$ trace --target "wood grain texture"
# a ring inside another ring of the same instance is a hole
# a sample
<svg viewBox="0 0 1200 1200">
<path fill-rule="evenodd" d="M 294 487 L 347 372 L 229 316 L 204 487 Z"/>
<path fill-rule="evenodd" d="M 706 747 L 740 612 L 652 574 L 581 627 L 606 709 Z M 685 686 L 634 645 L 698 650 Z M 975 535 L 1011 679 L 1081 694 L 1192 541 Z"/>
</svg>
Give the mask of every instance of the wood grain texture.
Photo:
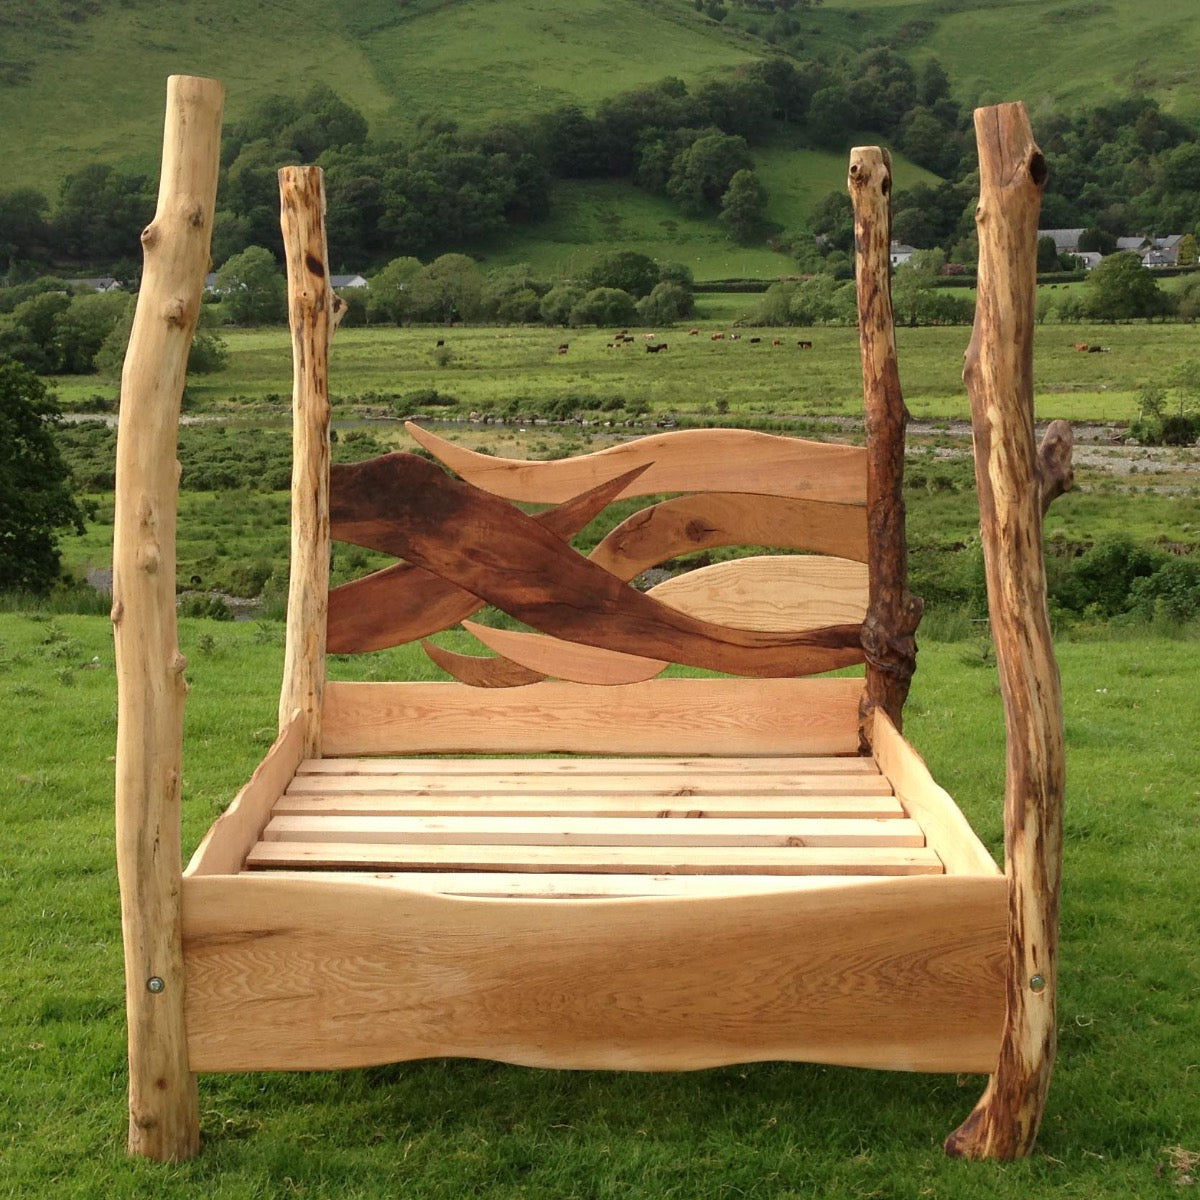
<svg viewBox="0 0 1200 1200">
<path fill-rule="evenodd" d="M 625 580 L 677 556 L 727 546 L 761 546 L 831 555 L 866 562 L 866 515 L 863 506 L 740 493 L 701 493 L 674 497 L 635 512 L 603 538 L 590 555 L 592 560 Z"/>
<path fill-rule="evenodd" d="M 922 615 L 922 601 L 908 592 L 903 468 L 907 414 L 900 385 L 890 288 L 891 199 L 892 179 L 890 155 L 877 147 L 859 147 L 851 150 L 848 183 L 855 214 L 856 284 L 865 411 L 867 467 L 868 561 L 870 568 L 870 602 L 862 627 L 862 641 L 868 666 L 862 717 L 862 743 L 865 750 L 870 712 L 881 706 L 898 729 L 902 727 L 902 712 L 916 661 L 915 631 Z"/>
<path fill-rule="evenodd" d="M 472 655 L 447 649 L 430 640 L 424 640 L 422 646 L 431 661 L 458 681 L 472 687 L 504 688 L 522 686 L 546 679 L 544 674 L 507 658 Z"/>
<path fill-rule="evenodd" d="M 580 757 L 535 759 L 376 757 L 305 759 L 297 769 L 295 787 L 319 777 L 333 776 L 351 780 L 374 776 L 457 779 L 495 776 L 499 771 L 517 777 L 569 781 L 578 775 L 611 777 L 618 782 L 627 779 L 702 771 L 706 778 L 727 775 L 748 776 L 738 785 L 755 789 L 761 782 L 782 775 L 789 780 L 823 776 L 880 778 L 880 769 L 873 759 L 852 754 L 757 757 L 643 757 L 623 753 L 620 757 Z M 814 699 L 827 689 L 822 684 Z"/>
<path fill-rule="evenodd" d="M 288 279 L 288 301 L 293 355 L 293 462 L 291 496 L 291 555 L 283 674 L 278 719 L 280 732 L 287 726 L 296 708 L 304 714 L 307 754 L 319 754 L 321 693 L 324 686 L 330 551 L 329 509 L 330 407 L 328 372 L 330 346 L 334 329 L 328 255 L 325 236 L 325 201 L 323 172 L 317 167 L 283 167 L 278 174 L 283 238 Z"/>
<path fill-rule="evenodd" d="M 434 796 L 388 791 L 365 793 L 331 787 L 323 792 L 287 793 L 279 797 L 271 810 L 274 816 L 406 815 L 411 816 L 544 816 L 651 817 L 664 821 L 691 819 L 824 817 L 829 818 L 889 819 L 904 817 L 905 811 L 894 795 L 839 795 L 821 794 L 761 795 L 752 792 L 678 796 L 600 791 L 564 794 L 547 792 L 490 793 L 466 791 Z"/>
<path fill-rule="evenodd" d="M 872 714 L 870 733 L 872 753 L 907 813 L 919 821 L 930 847 L 937 852 L 948 872 L 971 875 L 1000 874 L 1000 870 L 952 798 L 933 778 L 924 761 L 896 729 L 883 709 L 878 707 Z"/>
<path fill-rule="evenodd" d="M 448 628 L 485 607 L 479 598 L 443 579 L 410 563 L 398 563 L 330 591 L 327 632 L 329 653 L 355 653 L 386 648 L 427 637 Z M 639 466 L 552 509 L 534 514 L 533 519 L 564 541 L 577 534 L 645 469 Z M 399 544 L 390 528 L 380 544 L 366 547 L 387 552 Z M 336 464 L 331 470 L 331 486 L 335 495 L 346 473 Z M 404 460 L 388 459 L 388 469 L 402 470 Z M 342 533 L 336 519 L 332 524 L 332 537 L 340 540 Z M 489 686 L 514 686 L 510 683 L 496 683 Z"/>
<path fill-rule="evenodd" d="M 572 899 L 586 897 L 627 898 L 649 896 L 714 896 L 817 889 L 880 881 L 880 876 L 715 875 L 701 876 L 691 875 L 540 873 L 402 871 L 371 872 L 326 870 L 318 877 L 323 885 L 326 881 L 368 885 L 384 889 L 480 897 Z M 266 868 L 256 871 L 255 878 L 304 878 L 303 872 Z"/>
<path fill-rule="evenodd" d="M 711 491 L 761 493 L 856 505 L 866 503 L 865 452 L 860 448 L 740 430 L 684 430 L 645 437 L 590 454 L 549 461 L 514 460 L 479 454 L 442 438 L 410 422 L 405 426 L 412 438 L 462 478 L 497 496 L 519 501 L 557 503 L 633 467 L 646 466 L 644 473 L 621 494 L 625 497 L 663 493 Z"/>
<path fill-rule="evenodd" d="M 769 632 L 798 632 L 861 622 L 867 609 L 867 566 L 847 559 L 815 555 L 797 556 L 758 555 L 719 563 L 677 575 L 649 589 L 649 595 L 674 609 L 700 619 L 725 626 Z"/>
<path fill-rule="evenodd" d="M 857 706 L 862 687 L 861 678 L 778 680 L 655 679 L 647 683 L 600 689 L 552 681 L 509 690 L 483 691 L 452 683 L 329 683 L 325 689 L 324 750 L 329 755 L 420 753 L 542 753 L 708 755 L 853 754 L 857 748 Z"/>
<path fill-rule="evenodd" d="M 259 839 L 272 814 L 272 809 L 293 779 L 297 767 L 306 754 L 306 722 L 299 710 L 295 710 L 291 719 L 230 805 L 211 827 L 194 853 L 186 870 L 185 875 L 232 874 L 241 870 L 247 853 Z"/>
<path fill-rule="evenodd" d="M 767 677 L 810 674 L 862 661 L 858 627 L 846 625 L 788 635 L 730 629 L 688 617 L 637 591 L 581 556 L 530 517 L 479 488 L 447 476 L 438 466 L 408 455 L 402 471 L 394 468 L 395 455 L 345 467 L 333 511 L 344 539 L 386 549 L 451 582 L 543 633 L 608 649 L 731 673 Z M 383 547 L 389 533 L 396 544 Z"/>
<path fill-rule="evenodd" d="M 1003 880 L 924 877 L 788 889 L 761 894 L 590 900 L 492 900 L 440 895 L 334 880 L 242 876 L 188 879 L 184 895 L 189 1045 L 195 1070 L 334 1069 L 435 1056 L 482 1057 L 540 1067 L 689 1070 L 740 1061 L 796 1060 L 913 1070 L 984 1071 L 994 1066 L 1002 1018 Z"/>
<path fill-rule="evenodd" d="M 668 662 L 563 640 L 549 635 L 487 627 L 471 621 L 463 621 L 463 628 L 505 660 L 510 660 L 541 677 L 549 676 L 578 683 L 602 686 L 636 683 L 654 678 L 667 668 Z"/>
<path fill-rule="evenodd" d="M 258 843 L 247 857 L 247 867 L 303 867 L 315 870 L 352 867 L 374 871 L 395 869 L 529 872 L 636 873 L 695 875 L 741 873 L 831 875 L 939 875 L 944 872 L 936 855 L 930 850 L 883 847 L 787 847 L 634 846 L 610 847 L 585 845 L 573 847 L 481 845 L 477 846 L 348 842 L 263 842 Z"/>
<path fill-rule="evenodd" d="M 977 311 L 964 374 L 971 403 L 989 612 L 1005 709 L 1007 745 L 1005 840 L 1009 920 L 1005 1030 L 997 1067 L 978 1106 L 945 1145 L 951 1155 L 1008 1159 L 1031 1153 L 1042 1117 L 1055 1054 L 1059 892 L 1061 875 L 1064 760 L 1061 692 L 1048 617 L 1042 543 L 1042 493 L 1033 425 L 1032 353 L 1036 278 L 1035 242 L 1046 167 L 1022 104 L 1010 104 L 975 110 L 975 125 L 980 157 L 981 191 L 977 219 L 980 247 Z"/>
<path fill-rule="evenodd" d="M 161 1161 L 182 1161 L 195 1155 L 199 1147 L 198 1091 L 187 1060 L 180 922 L 182 730 L 186 663 L 178 647 L 175 586 L 178 485 L 177 430 L 188 356 L 208 268 L 218 172 L 224 91 L 216 81 L 177 75 L 168 80 L 161 176 L 155 217 L 141 234 L 145 265 L 123 371 L 116 462 L 112 608 L 118 692 L 115 788 L 117 872 L 120 886 L 129 1044 L 129 1152 Z M 150 991 L 150 979 L 163 981 L 162 990 Z"/>
<path fill-rule="evenodd" d="M 920 827 L 909 818 L 793 817 L 709 817 L 666 820 L 653 816 L 630 817 L 566 815 L 419 815 L 310 813 L 273 816 L 262 832 L 262 842 L 332 842 L 405 845 L 596 847 L 601 846 L 702 846 L 849 847 L 872 846 L 923 847 L 926 841 Z"/>
</svg>

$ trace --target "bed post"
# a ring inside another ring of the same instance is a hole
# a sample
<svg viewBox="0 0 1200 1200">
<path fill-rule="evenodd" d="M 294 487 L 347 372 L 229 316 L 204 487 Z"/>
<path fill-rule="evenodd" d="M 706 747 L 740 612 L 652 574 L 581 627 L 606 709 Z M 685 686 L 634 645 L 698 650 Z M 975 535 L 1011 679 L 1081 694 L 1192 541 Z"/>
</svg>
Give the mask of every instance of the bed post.
<svg viewBox="0 0 1200 1200">
<path fill-rule="evenodd" d="M 866 685 L 860 711 L 860 745 L 866 752 L 871 712 L 882 707 L 899 731 L 916 657 L 915 630 L 922 616 L 923 602 L 908 592 L 903 471 L 907 414 L 899 380 L 890 289 L 891 191 L 891 160 L 887 152 L 877 147 L 857 147 L 851 150 L 848 183 L 855 215 L 856 283 L 865 408 L 867 483 L 869 600 L 862 628 L 862 643 L 867 661 Z"/>
<path fill-rule="evenodd" d="M 178 648 L 176 610 L 177 428 L 188 357 L 209 261 L 219 161 L 223 89 L 216 81 L 175 75 L 169 79 L 161 177 L 156 215 L 141 235 L 145 267 L 122 377 L 115 488 L 113 610 L 118 697 L 116 768 L 116 848 L 123 931 L 129 1047 L 129 1152 L 166 1162 L 191 1158 L 199 1148 L 198 1093 L 189 1067 L 184 1016 L 184 977 L 181 942 L 181 775 L 185 661 Z"/>
<path fill-rule="evenodd" d="M 1011 1159 L 1029 1154 L 1034 1144 L 1044 1108 L 1056 1047 L 1056 988 L 1064 759 L 1061 693 L 1048 616 L 1042 542 L 1043 499 L 1057 486 L 1047 475 L 1057 458 L 1053 451 L 1040 460 L 1034 441 L 1032 362 L 1036 276 L 1035 242 L 1046 167 L 1021 103 L 975 110 L 981 178 L 977 223 L 980 245 L 976 318 L 964 373 L 971 404 L 989 611 L 1006 717 L 1005 851 L 1009 901 L 1009 932 L 1005 1024 L 997 1067 L 973 1113 L 946 1141 L 946 1152 L 958 1157 Z"/>
<path fill-rule="evenodd" d="M 321 168 L 292 166 L 279 170 L 282 227 L 288 277 L 289 311 L 293 349 L 293 463 L 291 517 L 291 563 L 284 670 L 279 709 L 279 728 L 282 733 L 298 709 L 304 721 L 305 757 L 319 757 L 321 750 L 321 708 L 324 685 L 330 554 L 329 504 L 330 444 L 329 350 L 334 327 L 334 302 L 329 276 L 324 220 L 326 206 Z"/>
</svg>

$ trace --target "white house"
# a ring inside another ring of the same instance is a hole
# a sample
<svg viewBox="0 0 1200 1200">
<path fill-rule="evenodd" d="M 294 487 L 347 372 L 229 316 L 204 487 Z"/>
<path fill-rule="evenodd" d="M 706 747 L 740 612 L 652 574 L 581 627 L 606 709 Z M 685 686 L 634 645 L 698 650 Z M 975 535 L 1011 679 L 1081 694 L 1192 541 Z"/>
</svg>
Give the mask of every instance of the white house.
<svg viewBox="0 0 1200 1200">
<path fill-rule="evenodd" d="M 890 260 L 892 267 L 896 267 L 908 263 L 917 251 L 916 247 L 894 241 L 890 244 Z"/>
</svg>

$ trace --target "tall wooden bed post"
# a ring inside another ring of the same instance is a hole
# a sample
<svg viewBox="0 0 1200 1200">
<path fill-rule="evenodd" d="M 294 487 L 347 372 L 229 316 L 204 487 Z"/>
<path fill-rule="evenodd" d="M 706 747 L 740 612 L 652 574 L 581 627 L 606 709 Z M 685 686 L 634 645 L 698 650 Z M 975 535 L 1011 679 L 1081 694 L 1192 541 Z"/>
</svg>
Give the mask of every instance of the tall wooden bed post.
<svg viewBox="0 0 1200 1200">
<path fill-rule="evenodd" d="M 1065 779 L 1061 693 L 1048 616 L 1042 544 L 1043 506 L 1069 484 L 1069 434 L 1065 461 L 1060 430 L 1049 433 L 1040 457 L 1034 442 L 1032 363 L 1036 277 L 1036 230 L 1047 170 L 1022 104 L 1013 103 L 975 110 L 981 178 L 977 223 L 980 243 L 976 318 L 964 373 L 971 404 L 989 611 L 1006 716 L 1005 856 L 1009 898 L 1009 922 L 1005 1025 L 997 1067 L 975 1111 L 945 1143 L 948 1154 L 972 1158 L 1017 1158 L 1032 1151 L 1044 1108 L 1056 1047 L 1056 994 L 1059 896 L 1062 850 L 1062 803 Z"/>
<path fill-rule="evenodd" d="M 176 572 L 177 430 L 188 357 L 209 261 L 218 172 L 224 89 L 213 80 L 175 75 L 169 79 L 161 177 L 156 216 L 142 233 L 145 267 L 123 373 L 116 467 L 113 610 L 118 696 L 116 775 L 116 845 L 124 944 L 129 1046 L 129 1152 L 158 1160 L 179 1161 L 192 1157 L 199 1149 L 198 1090 L 189 1068 L 184 1019 L 184 978 L 181 939 L 181 825 L 180 798 L 185 661 L 178 648 L 175 597 Z"/>
<path fill-rule="evenodd" d="M 330 481 L 330 398 L 328 392 L 328 361 L 336 308 L 329 280 L 323 175 L 321 168 L 290 166 L 278 171 L 282 230 L 287 264 L 290 323 L 293 343 L 293 464 L 291 514 L 291 562 L 283 680 L 279 708 L 279 729 L 282 733 L 298 711 L 304 728 L 305 757 L 320 757 L 321 704 L 325 679 L 326 639 L 330 561 L 329 493 Z"/>
<path fill-rule="evenodd" d="M 916 663 L 915 630 L 922 616 L 923 602 L 908 592 L 903 471 L 907 414 L 900 385 L 890 290 L 891 192 L 891 157 L 878 147 L 858 147 L 851 150 L 848 183 L 855 214 L 856 280 L 866 425 L 869 598 L 862 628 L 862 642 L 867 661 L 866 683 L 860 714 L 860 745 L 868 749 L 871 713 L 882 708 L 897 729 L 902 729 L 902 712 Z"/>
</svg>

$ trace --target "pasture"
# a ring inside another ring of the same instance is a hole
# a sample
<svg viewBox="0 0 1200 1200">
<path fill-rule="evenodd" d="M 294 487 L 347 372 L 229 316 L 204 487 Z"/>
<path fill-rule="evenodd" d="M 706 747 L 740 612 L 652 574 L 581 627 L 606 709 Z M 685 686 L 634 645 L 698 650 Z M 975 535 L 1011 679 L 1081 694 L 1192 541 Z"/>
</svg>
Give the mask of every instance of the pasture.
<svg viewBox="0 0 1200 1200">
<path fill-rule="evenodd" d="M 1179 1196 L 1190 1190 L 1200 1149 L 1194 1082 L 1200 1049 L 1194 871 L 1200 836 L 1195 817 L 1200 756 L 1193 730 L 1200 642 L 1148 637 L 1062 644 L 1068 759 L 1059 1059 L 1038 1151 L 1033 1160 L 1008 1166 L 954 1163 L 941 1156 L 940 1141 L 977 1099 L 982 1080 L 763 1064 L 676 1075 L 561 1073 L 442 1059 L 357 1072 L 206 1077 L 200 1081 L 205 1147 L 200 1159 L 177 1168 L 125 1159 L 124 1034 L 119 921 L 112 843 L 113 655 L 106 619 L 0 614 L 0 703 L 20 716 L 6 741 L 0 778 L 0 894 L 7 917 L 0 935 L 0 990 L 5 1007 L 0 1078 L 0 1195 L 52 1197 L 263 1197 L 289 1195 L 572 1198 L 868 1196 L 978 1198 Z M 190 663 L 184 786 L 184 844 L 189 852 L 273 737 L 283 633 L 279 625 L 183 620 L 180 638 Z M 995 851 L 1000 841 L 1003 735 L 993 660 L 984 643 L 969 633 L 957 641 L 924 640 L 906 729 Z M 337 661 L 342 677 L 412 671 L 411 658 Z"/>
<path fill-rule="evenodd" d="M 699 295 L 694 319 L 672 327 L 629 329 L 634 342 L 610 348 L 617 330 L 586 328 L 568 330 L 538 327 L 350 327 L 337 332 L 330 363 L 334 404 L 377 414 L 397 411 L 395 402 L 431 390 L 456 399 L 442 414 L 464 416 L 471 411 L 540 411 L 540 407 L 570 396 L 614 414 L 641 410 L 651 417 L 798 419 L 819 415 L 859 416 L 862 402 L 857 332 L 848 327 L 758 328 L 746 324 L 760 299 L 757 295 Z M 1136 416 L 1137 390 L 1195 354 L 1197 335 L 1194 326 L 1173 324 L 1065 325 L 1038 325 L 1035 336 L 1035 400 L 1039 419 L 1126 423 Z M 225 370 L 188 380 L 186 411 L 287 412 L 291 388 L 290 339 L 284 327 L 222 330 L 231 352 Z M 897 340 L 907 404 L 914 418 L 936 421 L 967 417 L 967 401 L 960 375 L 970 327 L 899 328 Z M 92 397 L 114 404 L 117 385 L 93 375 L 55 379 L 54 388 L 65 411 L 88 407 Z M 667 341 L 669 352 L 648 356 L 644 341 Z M 1103 346 L 1105 353 L 1079 354 L 1077 343 Z M 799 341 L 811 341 L 811 351 L 798 348 Z"/>
</svg>

